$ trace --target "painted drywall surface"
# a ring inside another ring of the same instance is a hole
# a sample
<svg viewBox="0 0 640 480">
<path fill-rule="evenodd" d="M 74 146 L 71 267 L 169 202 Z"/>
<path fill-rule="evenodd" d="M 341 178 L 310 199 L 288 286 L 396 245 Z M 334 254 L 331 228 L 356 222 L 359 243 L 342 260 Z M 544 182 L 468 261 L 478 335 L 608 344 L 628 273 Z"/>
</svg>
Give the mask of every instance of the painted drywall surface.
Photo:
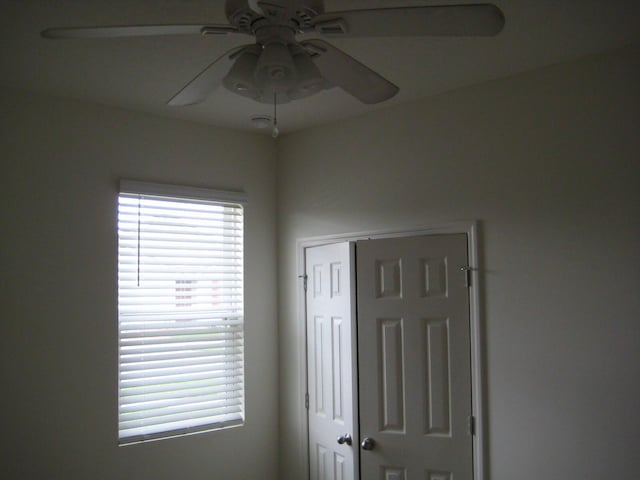
<svg viewBox="0 0 640 480">
<path fill-rule="evenodd" d="M 278 148 L 281 416 L 281 478 L 304 479 L 301 403 L 300 354 L 304 339 L 296 303 L 296 238 L 384 229 L 403 229 L 470 219 L 479 219 L 485 361 L 488 478 L 493 480 L 635 478 L 640 467 L 637 445 L 640 420 L 637 410 L 640 398 L 640 200 L 640 51 L 632 48 L 457 91 L 428 100 L 281 138 Z"/>
<path fill-rule="evenodd" d="M 16 91 L 0 92 L 2 222 L 1 279 L 2 412 L 1 468 L 5 478 L 96 479 L 277 479 L 277 353 L 275 283 L 275 152 L 272 139 L 69 101 L 26 95 Z M 117 182 L 120 177 L 142 180 L 225 189 L 245 189 L 249 198 L 246 214 L 246 425 L 240 428 L 124 447 L 117 447 L 117 252 L 116 217 Z"/>
</svg>

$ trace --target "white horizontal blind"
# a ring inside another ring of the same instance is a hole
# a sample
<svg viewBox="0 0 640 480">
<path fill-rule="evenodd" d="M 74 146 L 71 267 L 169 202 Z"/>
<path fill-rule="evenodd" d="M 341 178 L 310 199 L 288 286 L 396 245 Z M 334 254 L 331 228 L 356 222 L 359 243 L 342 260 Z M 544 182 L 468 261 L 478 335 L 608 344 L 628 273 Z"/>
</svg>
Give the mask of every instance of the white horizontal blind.
<svg viewBox="0 0 640 480">
<path fill-rule="evenodd" d="M 119 254 L 119 442 L 126 443 L 190 433 L 241 424 L 244 416 L 243 339 L 243 207 L 237 204 L 135 193 L 124 191 L 119 196 L 118 222 Z"/>
</svg>

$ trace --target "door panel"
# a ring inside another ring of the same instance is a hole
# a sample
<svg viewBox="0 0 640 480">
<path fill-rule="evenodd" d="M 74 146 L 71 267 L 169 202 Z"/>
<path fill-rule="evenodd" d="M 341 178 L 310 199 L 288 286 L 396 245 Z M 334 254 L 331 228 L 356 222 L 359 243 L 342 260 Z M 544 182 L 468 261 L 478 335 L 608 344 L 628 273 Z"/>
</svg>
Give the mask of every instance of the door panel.
<svg viewBox="0 0 640 480">
<path fill-rule="evenodd" d="M 355 357 L 351 356 L 355 348 L 355 337 L 351 335 L 355 322 L 353 303 L 355 288 L 352 281 L 354 268 L 354 245 L 347 242 L 305 249 L 305 262 L 308 281 L 306 299 L 308 386 L 309 392 L 309 437 L 310 479 L 315 480 L 357 480 L 357 465 L 354 461 L 353 449 L 357 447 L 357 426 L 354 420 L 354 406 L 358 399 L 354 387 Z M 355 446 L 337 443 L 337 437 L 348 434 L 356 439 Z"/>
<path fill-rule="evenodd" d="M 464 234 L 366 240 L 357 242 L 357 279 L 360 424 L 361 437 L 372 437 L 376 443 L 372 450 L 360 450 L 361 479 L 441 480 L 446 479 L 471 480 L 473 475 L 472 438 L 468 428 L 471 411 L 471 394 L 469 304 L 465 273 L 460 267 L 467 265 L 467 240 Z"/>
</svg>

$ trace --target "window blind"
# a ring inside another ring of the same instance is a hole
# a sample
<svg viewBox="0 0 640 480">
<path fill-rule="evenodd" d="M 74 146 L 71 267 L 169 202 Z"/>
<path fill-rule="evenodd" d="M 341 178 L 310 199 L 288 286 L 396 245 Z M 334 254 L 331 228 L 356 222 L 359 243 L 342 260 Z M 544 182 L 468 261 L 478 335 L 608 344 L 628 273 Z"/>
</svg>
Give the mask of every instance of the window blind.
<svg viewBox="0 0 640 480">
<path fill-rule="evenodd" d="M 244 418 L 243 335 L 243 206 L 238 203 L 230 203 L 226 194 L 225 201 L 216 201 L 215 191 L 206 199 L 202 189 L 192 192 L 174 187 L 155 188 L 162 194 L 153 194 L 154 184 L 122 183 L 118 209 L 119 399 L 119 440 L 121 444 L 221 428 L 241 424 Z"/>
</svg>

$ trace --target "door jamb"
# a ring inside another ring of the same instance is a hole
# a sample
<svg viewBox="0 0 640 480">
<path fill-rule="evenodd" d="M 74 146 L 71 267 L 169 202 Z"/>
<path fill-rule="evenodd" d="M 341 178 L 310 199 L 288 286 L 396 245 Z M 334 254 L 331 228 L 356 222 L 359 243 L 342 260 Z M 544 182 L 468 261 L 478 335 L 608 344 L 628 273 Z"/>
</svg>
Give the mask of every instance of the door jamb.
<svg viewBox="0 0 640 480">
<path fill-rule="evenodd" d="M 482 336 L 481 321 L 478 244 L 478 221 L 460 221 L 446 224 L 422 227 L 408 230 L 385 230 L 338 234 L 301 238 L 296 241 L 297 259 L 297 275 L 302 278 L 305 274 L 305 249 L 312 247 L 341 242 L 353 242 L 358 240 L 445 234 L 458 234 L 462 233 L 467 235 L 468 258 L 471 280 L 469 289 L 472 405 L 472 415 L 474 416 L 473 463 L 474 480 L 484 480 L 486 452 L 485 442 L 484 401 L 484 382 L 482 364 L 483 355 L 482 348 L 484 340 Z M 308 413 L 305 407 L 305 396 L 307 392 L 306 310 L 306 298 L 304 288 L 304 282 L 300 281 L 297 288 L 298 331 L 296 337 L 304 341 L 304 348 L 299 349 L 298 365 L 305 365 L 304 369 L 299 369 L 299 384 L 301 388 L 298 394 L 298 414 L 303 428 L 302 437 L 307 446 L 303 451 L 303 460 L 307 468 L 307 479 L 309 478 L 308 425 Z"/>
</svg>

